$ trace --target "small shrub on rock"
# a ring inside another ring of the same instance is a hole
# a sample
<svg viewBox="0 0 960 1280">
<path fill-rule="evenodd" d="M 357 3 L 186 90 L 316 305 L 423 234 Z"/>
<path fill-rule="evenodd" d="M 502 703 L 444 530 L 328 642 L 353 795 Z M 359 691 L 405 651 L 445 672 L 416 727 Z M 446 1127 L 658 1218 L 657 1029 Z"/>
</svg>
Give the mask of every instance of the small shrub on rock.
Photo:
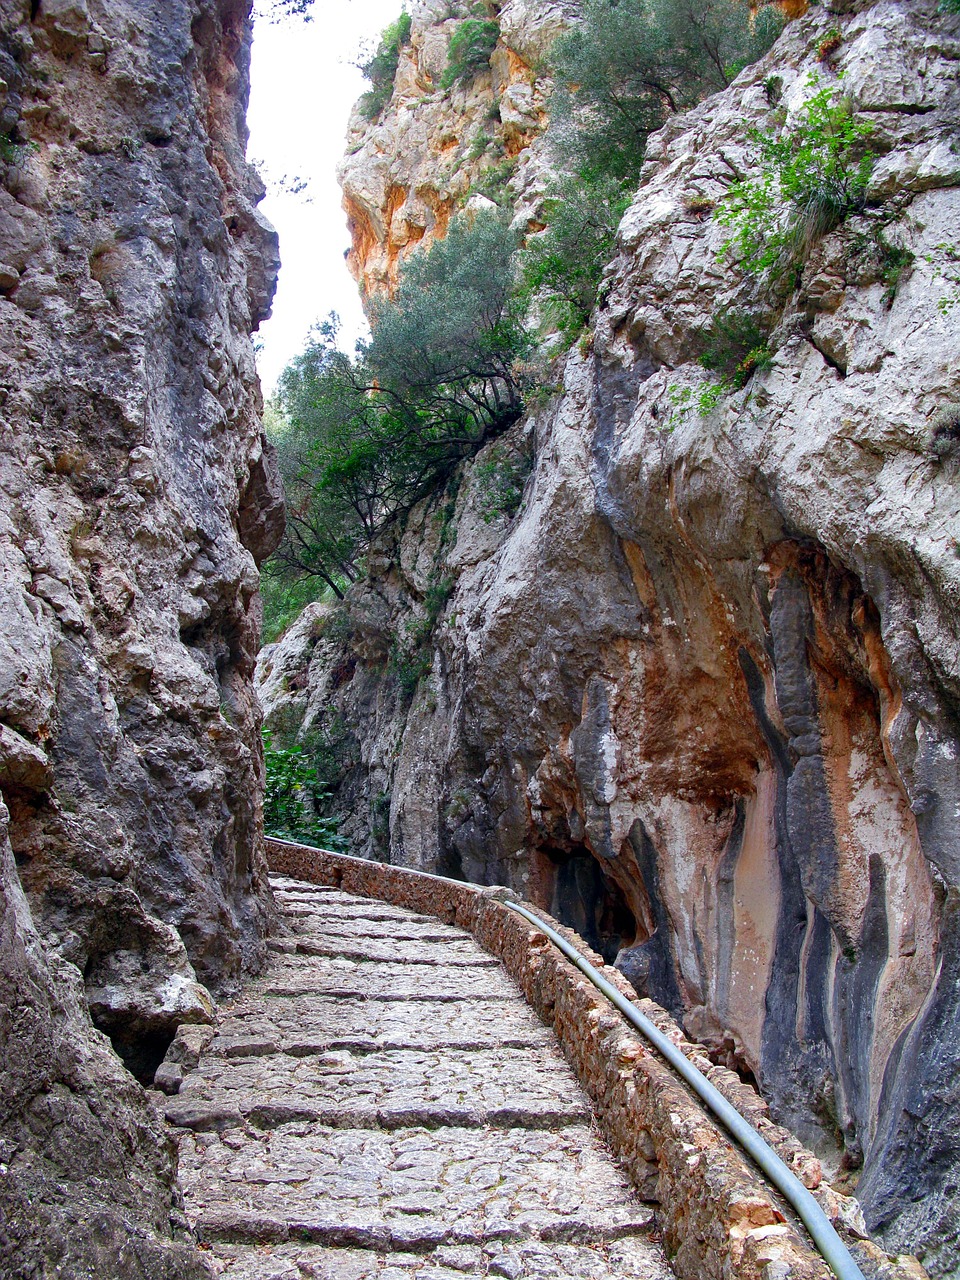
<svg viewBox="0 0 960 1280">
<path fill-rule="evenodd" d="M 960 405 L 954 405 L 939 411 L 932 420 L 930 435 L 930 448 L 933 455 L 942 460 L 956 453 L 960 446 Z"/>
<path fill-rule="evenodd" d="M 805 104 L 795 125 L 778 133 L 755 128 L 748 132 L 755 149 L 755 175 L 733 182 L 715 215 L 721 224 L 732 228 L 732 234 L 722 247 L 721 257 L 733 258 L 744 271 L 780 279 L 804 259 L 815 241 L 841 224 L 847 216 L 863 209 L 875 158 L 866 145 L 873 128 L 856 117 L 849 101 L 832 86 L 817 87 L 817 77 L 810 77 L 815 91 Z"/>
<path fill-rule="evenodd" d="M 493 52 L 500 34 L 499 23 L 473 16 L 460 23 L 451 38 L 448 53 L 448 64 L 441 80 L 441 87 L 445 90 L 450 89 L 457 81 L 469 81 L 488 68 L 490 57 Z"/>
<path fill-rule="evenodd" d="M 375 53 L 367 60 L 359 64 L 359 69 L 372 85 L 371 89 L 361 97 L 358 104 L 360 112 L 366 119 L 373 120 L 378 118 L 392 95 L 394 81 L 399 63 L 400 50 L 409 42 L 412 23 L 411 16 L 403 12 L 398 19 L 384 30 Z"/>
</svg>

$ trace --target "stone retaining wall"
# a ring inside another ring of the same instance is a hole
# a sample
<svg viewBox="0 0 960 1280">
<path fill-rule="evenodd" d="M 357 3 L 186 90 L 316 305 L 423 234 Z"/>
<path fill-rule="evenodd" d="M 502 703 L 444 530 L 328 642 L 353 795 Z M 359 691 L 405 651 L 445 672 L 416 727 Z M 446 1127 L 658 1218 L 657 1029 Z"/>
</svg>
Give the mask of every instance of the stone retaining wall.
<svg viewBox="0 0 960 1280">
<path fill-rule="evenodd" d="M 595 1104 L 600 1125 L 642 1198 L 658 1202 L 666 1247 L 680 1280 L 824 1280 L 832 1274 L 785 1208 L 687 1088 L 635 1033 L 602 995 L 539 931 L 503 904 L 510 891 L 483 888 L 410 870 L 275 840 L 266 842 L 272 872 L 382 900 L 438 918 L 468 930 L 487 951 L 499 958 L 544 1022 L 553 1027 L 579 1080 Z M 687 1042 L 670 1016 L 651 1001 L 639 999 L 624 978 L 572 932 L 528 903 L 528 907 L 569 940 L 675 1042 L 750 1121 L 818 1198 L 857 1256 L 868 1280 L 920 1280 L 926 1273 L 913 1259 L 891 1260 L 864 1237 L 856 1202 L 833 1191 L 822 1179 L 819 1161 L 770 1119 L 762 1099 L 732 1073 L 712 1065 L 697 1047 Z"/>
</svg>

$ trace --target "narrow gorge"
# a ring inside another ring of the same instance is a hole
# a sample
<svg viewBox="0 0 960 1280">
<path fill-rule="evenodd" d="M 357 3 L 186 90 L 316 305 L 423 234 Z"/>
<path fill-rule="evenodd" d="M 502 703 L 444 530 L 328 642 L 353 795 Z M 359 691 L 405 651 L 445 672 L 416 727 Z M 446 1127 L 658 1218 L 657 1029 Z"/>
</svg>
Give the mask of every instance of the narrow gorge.
<svg viewBox="0 0 960 1280">
<path fill-rule="evenodd" d="M 332 808 L 352 852 L 486 884 L 507 884 L 572 926 L 724 1063 L 757 1082 L 778 1117 L 848 1179 L 887 1246 L 918 1252 L 933 1275 L 957 1273 L 957 1091 L 957 494 L 952 427 L 959 400 L 954 245 L 959 207 L 957 22 L 932 2 L 837 3 L 794 17 L 766 57 L 649 138 L 638 188 L 621 222 L 591 323 L 522 418 L 370 548 L 366 576 L 339 602 L 313 604 L 259 663 L 260 693 L 274 734 L 312 750 L 334 790 Z M 550 161 L 544 131 L 545 53 L 572 10 L 511 2 L 498 9 L 499 36 L 486 73 L 443 90 L 444 51 L 458 22 L 441 4 L 418 5 L 388 105 L 374 122 L 356 116 L 341 176 L 354 239 L 352 266 L 369 298 L 389 289 L 403 263 L 445 232 L 450 209 L 506 205 L 520 234 L 539 232 Z M 813 84 L 837 83 L 869 124 L 876 157 L 862 209 L 811 245 L 793 286 L 777 297 L 721 256 L 731 230 L 710 214 L 751 163 L 748 130 L 800 109 Z M 714 316 L 741 312 L 761 318 L 769 356 L 746 384 L 704 403 L 711 379 L 699 360 Z M 504 503 L 502 477 L 509 463 L 523 490 Z M 515 161 L 489 186 L 499 155 Z M 890 245 L 904 269 L 890 273 Z"/>
<path fill-rule="evenodd" d="M 793 1219 L 664 1068 L 504 904 L 512 893 L 555 918 L 763 1128 L 857 1247 L 867 1280 L 960 1276 L 960 102 L 959 0 L 416 0 L 361 58 L 369 88 L 353 112 L 339 175 L 351 242 L 347 258 L 373 328 L 351 357 L 333 320 L 315 331 L 265 406 L 253 344 L 273 305 L 281 253 L 247 149 L 253 0 L 0 0 L 0 1278 L 14 1280 L 329 1280 L 341 1276 L 625 1276 L 821 1280 Z M 634 122 L 605 146 L 591 76 L 636 51 L 640 31 L 651 41 Z M 310 0 L 265 0 L 256 21 L 334 20 Z M 477 1184 L 496 1144 L 504 1171 Z M 820 164 L 834 185 L 810 194 Z"/>
</svg>

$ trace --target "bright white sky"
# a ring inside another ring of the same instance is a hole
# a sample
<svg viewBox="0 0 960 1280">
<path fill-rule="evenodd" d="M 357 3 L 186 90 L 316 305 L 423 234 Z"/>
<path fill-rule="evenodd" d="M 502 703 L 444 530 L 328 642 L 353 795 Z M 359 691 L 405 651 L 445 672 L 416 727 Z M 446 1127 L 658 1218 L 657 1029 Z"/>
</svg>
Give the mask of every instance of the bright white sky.
<svg viewBox="0 0 960 1280">
<path fill-rule="evenodd" d="M 249 157 L 259 165 L 269 191 L 261 207 L 279 231 L 282 265 L 272 318 L 261 326 L 258 337 L 262 344 L 258 365 L 265 394 L 270 395 L 285 364 L 302 349 L 311 325 L 335 309 L 343 322 L 341 345 L 348 351 L 365 328 L 357 289 L 346 268 L 343 255 L 350 243 L 334 171 L 343 151 L 350 108 L 368 85 L 352 63 L 364 42 L 376 42 L 380 32 L 400 14 L 402 0 L 315 0 L 316 17 L 308 24 L 294 17 L 277 24 L 258 18 L 253 43 Z M 298 196 L 277 188 L 284 175 L 309 180 L 308 190 Z"/>
</svg>

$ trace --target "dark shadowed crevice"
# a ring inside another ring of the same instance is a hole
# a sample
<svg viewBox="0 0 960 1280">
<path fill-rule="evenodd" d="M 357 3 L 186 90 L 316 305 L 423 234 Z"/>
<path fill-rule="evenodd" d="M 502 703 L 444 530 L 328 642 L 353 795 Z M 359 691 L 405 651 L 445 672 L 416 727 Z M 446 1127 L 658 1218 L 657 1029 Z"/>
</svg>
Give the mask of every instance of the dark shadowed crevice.
<svg viewBox="0 0 960 1280">
<path fill-rule="evenodd" d="M 175 1032 L 171 1029 L 144 1031 L 128 1034 L 123 1027 L 115 1026 L 111 1028 L 102 1028 L 110 1038 L 111 1044 L 129 1072 L 143 1085 L 148 1087 L 152 1085 L 155 1073 L 173 1040 Z"/>
<path fill-rule="evenodd" d="M 598 860 L 583 846 L 577 846 L 571 852 L 552 849 L 538 851 L 543 859 L 543 883 L 551 886 L 550 902 L 546 906 L 550 913 L 563 924 L 574 930 L 611 965 L 621 950 L 633 943 L 637 935 L 637 924 L 622 892 L 613 879 L 606 874 Z"/>
</svg>

